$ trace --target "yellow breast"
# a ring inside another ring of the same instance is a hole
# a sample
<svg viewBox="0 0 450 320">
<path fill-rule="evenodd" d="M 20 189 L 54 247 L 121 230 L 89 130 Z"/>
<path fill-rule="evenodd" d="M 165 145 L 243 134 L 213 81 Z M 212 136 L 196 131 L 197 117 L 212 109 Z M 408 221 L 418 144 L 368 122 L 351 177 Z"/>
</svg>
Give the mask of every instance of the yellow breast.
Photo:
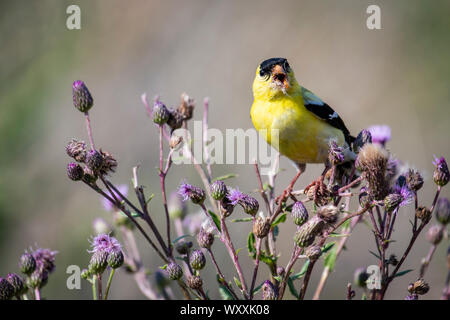
<svg viewBox="0 0 450 320">
<path fill-rule="evenodd" d="M 344 136 L 341 131 L 331 126 L 324 121 L 318 118 L 304 107 L 301 95 L 283 95 L 266 99 L 255 99 L 251 111 L 251 117 L 255 127 L 266 140 L 270 144 L 282 154 L 294 161 L 298 163 L 322 163 L 326 160 L 328 151 L 328 144 L 331 139 L 335 139 L 339 145 L 344 144 Z"/>
</svg>

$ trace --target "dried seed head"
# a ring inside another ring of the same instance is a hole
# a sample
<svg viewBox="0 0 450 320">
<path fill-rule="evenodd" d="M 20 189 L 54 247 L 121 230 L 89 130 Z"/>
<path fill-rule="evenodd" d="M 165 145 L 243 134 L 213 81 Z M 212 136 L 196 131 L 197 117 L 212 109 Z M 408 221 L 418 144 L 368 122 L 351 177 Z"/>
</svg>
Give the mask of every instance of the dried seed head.
<svg viewBox="0 0 450 320">
<path fill-rule="evenodd" d="M 271 281 L 267 280 L 263 283 L 262 290 L 262 299 L 265 300 L 277 300 L 278 298 L 278 293 L 277 288 L 273 285 Z"/>
<path fill-rule="evenodd" d="M 22 273 L 29 275 L 36 269 L 36 261 L 32 255 L 33 254 L 28 253 L 24 253 L 20 258 L 19 266 Z"/>
<path fill-rule="evenodd" d="M 437 201 L 435 210 L 436 212 L 436 218 L 441 224 L 446 225 L 450 222 L 450 203 L 449 199 L 445 198 L 441 198 Z"/>
<path fill-rule="evenodd" d="M 299 226 L 303 225 L 308 219 L 309 217 L 308 213 L 306 208 L 301 201 L 297 201 L 299 202 L 295 202 L 292 208 L 291 213 L 292 218 L 295 224 Z"/>
<path fill-rule="evenodd" d="M 203 282 L 200 276 L 189 276 L 186 281 L 189 288 L 196 290 L 198 290 L 202 288 Z"/>
<path fill-rule="evenodd" d="M 369 143 L 370 145 L 372 142 L 372 136 L 369 130 L 363 129 L 358 135 L 353 143 L 353 149 L 357 154 L 364 145 Z"/>
<path fill-rule="evenodd" d="M 79 164 L 72 162 L 68 164 L 67 169 L 67 174 L 70 179 L 74 181 L 77 181 L 82 180 L 84 174 L 84 170 Z"/>
<path fill-rule="evenodd" d="M 186 93 L 182 93 L 181 98 L 181 102 L 178 108 L 178 110 L 185 120 L 187 120 L 191 119 L 193 115 L 193 111 L 195 107 L 195 102 L 193 98 L 189 97 Z"/>
<path fill-rule="evenodd" d="M 169 117 L 167 121 L 168 126 L 170 127 L 172 132 L 177 129 L 181 128 L 182 124 L 183 124 L 184 116 L 177 110 L 169 110 Z"/>
<path fill-rule="evenodd" d="M 363 172 L 369 183 L 368 193 L 376 200 L 382 200 L 388 194 L 388 186 L 386 180 L 386 170 L 389 156 L 386 150 L 378 144 L 366 144 L 360 151 L 355 164 L 358 169 Z"/>
<path fill-rule="evenodd" d="M 73 139 L 67 144 L 66 149 L 66 154 L 73 158 L 78 162 L 84 163 L 85 161 L 87 151 L 86 150 L 86 145 L 84 141 L 79 141 L 75 139 Z"/>
<path fill-rule="evenodd" d="M 444 186 L 449 182 L 450 178 L 450 174 L 446 161 L 444 157 L 440 157 L 442 158 L 436 158 L 433 162 L 434 166 L 435 164 L 435 169 L 433 175 L 434 182 L 439 186 Z"/>
<path fill-rule="evenodd" d="M 107 263 L 108 261 L 108 266 L 112 268 L 112 269 L 116 269 L 122 266 L 124 262 L 124 256 L 122 250 L 118 249 L 120 250 L 111 250 L 111 251 L 108 256 Z"/>
<path fill-rule="evenodd" d="M 189 258 L 189 261 L 192 268 L 196 270 L 200 270 L 204 268 L 206 264 L 206 259 L 202 251 L 200 250 L 194 250 L 191 254 Z"/>
<path fill-rule="evenodd" d="M 307 198 L 310 200 L 315 200 L 315 203 L 320 206 L 324 206 L 328 204 L 331 200 L 331 192 L 326 188 L 323 189 L 323 193 L 320 189 L 316 191 L 314 187 L 311 187 L 307 192 Z"/>
<path fill-rule="evenodd" d="M 422 207 L 418 207 L 416 211 L 416 217 L 424 222 L 424 223 L 428 223 L 430 220 L 432 216 L 432 214 L 430 210 L 428 208 L 421 206 Z"/>
<path fill-rule="evenodd" d="M 89 184 L 93 184 L 97 181 L 98 177 L 98 175 L 92 171 L 89 167 L 85 166 L 84 168 L 84 172 L 82 180 L 87 183 Z"/>
<path fill-rule="evenodd" d="M 173 262 L 172 262 L 168 264 L 166 269 L 169 279 L 174 280 L 178 280 L 183 276 L 183 272 L 181 266 Z"/>
<path fill-rule="evenodd" d="M 227 188 L 224 182 L 220 180 L 214 181 L 211 185 L 210 189 L 212 198 L 215 200 L 222 200 L 227 194 Z"/>
<path fill-rule="evenodd" d="M 162 125 L 167 122 L 170 116 L 170 112 L 169 111 L 163 103 L 159 101 L 155 101 L 152 114 L 153 120 L 153 122 L 157 124 Z"/>
<path fill-rule="evenodd" d="M 426 294 L 429 290 L 430 288 L 428 284 L 428 283 L 425 282 L 424 279 L 419 279 L 413 283 L 408 287 L 408 291 L 415 294 L 422 295 Z"/>
<path fill-rule="evenodd" d="M 103 151 L 100 148 L 100 152 L 103 160 L 102 165 L 99 171 L 100 174 L 103 175 L 107 175 L 107 174 L 115 172 L 115 170 L 117 166 L 117 162 L 116 160 L 109 152 Z"/>
<path fill-rule="evenodd" d="M 95 173 L 99 172 L 103 165 L 104 161 L 102 154 L 99 151 L 95 150 L 91 150 L 87 153 L 85 162 L 87 167 L 93 171 Z"/>
<path fill-rule="evenodd" d="M 182 255 L 190 253 L 189 252 L 190 248 L 192 248 L 193 244 L 192 242 L 188 241 L 180 240 L 182 241 L 177 242 L 176 247 L 175 247 L 178 253 Z"/>
<path fill-rule="evenodd" d="M 323 206 L 317 209 L 317 216 L 323 220 L 328 223 L 332 223 L 336 222 L 338 218 L 339 212 L 338 208 L 332 205 L 326 205 L 328 206 Z"/>
<path fill-rule="evenodd" d="M 266 237 L 270 230 L 271 226 L 269 217 L 258 216 L 254 221 L 253 226 L 253 231 L 254 235 L 258 238 L 262 238 Z"/>
<path fill-rule="evenodd" d="M 443 237 L 443 228 L 439 225 L 434 225 L 432 226 L 431 226 L 426 235 L 427 240 L 431 243 L 431 244 L 436 245 L 440 243 Z"/>
<path fill-rule="evenodd" d="M 88 89 L 83 81 L 79 80 L 73 82 L 72 90 L 73 94 L 73 102 L 75 107 L 80 111 L 84 113 L 88 111 L 93 105 L 93 99 Z"/>
<path fill-rule="evenodd" d="M 315 245 L 310 247 L 309 247 L 306 251 L 305 255 L 307 256 L 309 260 L 314 261 L 318 260 L 322 253 L 321 248 L 320 246 Z"/>
<path fill-rule="evenodd" d="M 411 190 L 416 191 L 416 192 L 421 189 L 424 183 L 424 182 L 423 178 L 419 172 L 413 169 L 409 169 L 408 173 L 406 175 L 406 182 L 408 186 Z"/>
</svg>

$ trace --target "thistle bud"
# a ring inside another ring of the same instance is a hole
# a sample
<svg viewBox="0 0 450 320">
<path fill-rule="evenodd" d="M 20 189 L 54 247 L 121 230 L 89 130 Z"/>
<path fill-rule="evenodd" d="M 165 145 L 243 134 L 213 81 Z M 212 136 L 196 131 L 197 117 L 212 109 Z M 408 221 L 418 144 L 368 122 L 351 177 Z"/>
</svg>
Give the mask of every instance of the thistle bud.
<svg viewBox="0 0 450 320">
<path fill-rule="evenodd" d="M 267 280 L 263 283 L 262 290 L 262 299 L 265 300 L 277 300 L 278 298 L 278 292 L 276 288 L 272 283 L 271 281 Z"/>
<path fill-rule="evenodd" d="M 227 194 L 227 188 L 224 182 L 220 180 L 217 180 L 211 184 L 211 190 L 210 188 L 212 198 L 215 200 L 222 200 Z"/>
<path fill-rule="evenodd" d="M 391 212 L 395 210 L 400 204 L 402 202 L 403 198 L 400 194 L 396 193 L 392 193 L 388 195 L 387 195 L 384 200 L 385 208 L 387 212 Z"/>
<path fill-rule="evenodd" d="M 0 277 L 0 300 L 10 300 L 14 295 L 14 291 L 15 293 L 14 287 L 5 279 Z"/>
<path fill-rule="evenodd" d="M 410 169 L 406 175 L 406 182 L 409 188 L 410 189 L 417 192 L 417 191 L 421 189 L 424 183 L 423 177 L 421 175 L 418 171 L 411 169 Z"/>
<path fill-rule="evenodd" d="M 91 258 L 88 268 L 90 273 L 95 274 L 99 274 L 103 273 L 108 265 L 108 252 L 107 252 L 103 250 L 102 251 L 98 251 L 94 252 Z"/>
<path fill-rule="evenodd" d="M 317 212 L 317 216 L 323 220 L 328 223 L 332 223 L 336 222 L 338 218 L 339 212 L 338 208 L 332 205 L 326 205 L 328 206 L 323 206 L 318 209 Z"/>
<path fill-rule="evenodd" d="M 38 288 L 42 288 L 47 283 L 48 279 L 48 272 L 45 271 L 41 272 L 38 270 L 36 270 L 27 278 L 26 283 L 28 287 L 34 289 Z"/>
<path fill-rule="evenodd" d="M 10 283 L 14 290 L 13 296 L 19 296 L 23 294 L 27 291 L 27 289 L 24 283 L 24 281 L 22 277 L 18 275 L 13 273 L 9 273 L 6 278 L 6 280 Z"/>
<path fill-rule="evenodd" d="M 202 226 L 199 231 L 197 235 L 197 241 L 200 247 L 208 249 L 211 247 L 214 241 L 214 234 L 210 232 Z"/>
<path fill-rule="evenodd" d="M 314 261 L 318 260 L 322 253 L 321 247 L 316 245 L 310 247 L 306 250 L 305 254 L 310 261 Z"/>
<path fill-rule="evenodd" d="M 93 184 L 97 181 L 98 177 L 96 173 L 94 173 L 91 169 L 86 166 L 84 168 L 84 172 L 82 180 L 84 180 L 82 181 L 89 184 Z"/>
<path fill-rule="evenodd" d="M 366 283 L 369 277 L 369 274 L 367 273 L 365 268 L 359 268 L 355 270 L 354 277 L 354 283 L 358 286 L 363 288 L 366 287 Z"/>
<path fill-rule="evenodd" d="M 386 179 L 386 170 L 389 157 L 387 151 L 377 144 L 366 144 L 361 149 L 356 160 L 355 165 L 357 169 L 363 172 L 369 184 L 368 192 L 371 197 L 376 200 L 382 200 L 388 194 L 388 185 Z"/>
<path fill-rule="evenodd" d="M 235 205 L 227 198 L 229 197 L 224 197 L 220 202 L 220 208 L 221 214 L 225 217 L 227 217 L 231 215 L 234 210 Z"/>
<path fill-rule="evenodd" d="M 167 121 L 168 126 L 170 127 L 172 132 L 177 129 L 181 128 L 182 124 L 183 124 L 184 116 L 177 110 L 169 110 L 169 117 Z"/>
<path fill-rule="evenodd" d="M 450 222 L 450 201 L 446 198 L 441 198 L 437 201 L 435 210 L 436 212 L 436 218 L 441 224 L 446 225 Z"/>
<path fill-rule="evenodd" d="M 443 228 L 439 225 L 434 225 L 432 226 L 431 226 L 426 235 L 427 240 L 431 243 L 431 244 L 436 245 L 440 243 L 443 237 Z"/>
<path fill-rule="evenodd" d="M 91 275 L 89 271 L 87 270 L 89 269 L 84 269 L 82 270 L 80 275 L 82 279 L 87 280 Z"/>
<path fill-rule="evenodd" d="M 366 144 L 371 144 L 372 142 L 372 136 L 369 130 L 363 129 L 358 135 L 353 143 L 353 148 L 354 152 L 359 153 L 360 149 Z"/>
<path fill-rule="evenodd" d="M 333 165 L 337 165 L 343 163 L 345 159 L 343 148 L 338 146 L 336 142 L 337 141 L 331 141 L 329 145 L 328 155 L 328 159 L 331 164 Z"/>
<path fill-rule="evenodd" d="M 282 276 L 285 274 L 285 270 L 284 267 L 280 266 L 278 266 L 276 271 L 277 275 Z"/>
<path fill-rule="evenodd" d="M 21 272 L 27 275 L 31 275 L 36 268 L 36 261 L 32 255 L 33 254 L 28 253 L 24 253 L 20 258 L 19 266 L 21 270 Z"/>
<path fill-rule="evenodd" d="M 423 295 L 427 293 L 428 292 L 430 288 L 428 284 L 423 279 L 419 279 L 413 283 L 408 287 L 408 291 L 410 291 L 410 293 L 414 293 L 419 295 Z"/>
<path fill-rule="evenodd" d="M 183 276 L 183 272 L 181 266 L 173 262 L 172 262 L 170 263 L 169 263 L 166 269 L 169 279 L 173 280 L 177 280 L 181 278 Z"/>
<path fill-rule="evenodd" d="M 181 96 L 181 103 L 178 108 L 178 110 L 183 117 L 184 120 L 188 120 L 192 118 L 195 105 L 195 104 L 194 100 L 185 93 L 184 92 Z"/>
<path fill-rule="evenodd" d="M 189 288 L 196 290 L 198 290 L 202 288 L 203 282 L 200 276 L 189 276 L 187 279 L 187 284 Z"/>
<path fill-rule="evenodd" d="M 170 218 L 174 220 L 178 219 L 182 219 L 185 217 L 187 210 L 186 206 L 179 194 L 175 192 L 174 192 L 170 194 L 168 204 L 168 209 Z"/>
<path fill-rule="evenodd" d="M 182 240 L 178 242 L 177 241 L 176 248 L 175 246 L 177 252 L 180 254 L 185 255 L 183 254 L 188 254 L 190 249 L 192 246 L 193 245 L 191 241 L 187 242 L 183 240 Z"/>
<path fill-rule="evenodd" d="M 253 227 L 253 231 L 254 235 L 258 238 L 262 238 L 266 237 L 270 230 L 271 226 L 269 217 L 265 218 L 264 216 L 258 216 L 255 221 L 254 219 Z"/>
<path fill-rule="evenodd" d="M 203 204 L 204 201 L 206 196 L 204 191 L 200 188 L 190 185 L 186 183 L 183 183 L 179 188 L 179 193 L 183 198 L 184 201 L 188 199 L 189 199 L 195 204 Z"/>
<path fill-rule="evenodd" d="M 303 225 L 308 219 L 309 217 L 308 213 L 306 208 L 301 201 L 297 201 L 299 202 L 295 202 L 292 208 L 291 213 L 292 218 L 294 223 L 299 226 Z"/>
<path fill-rule="evenodd" d="M 294 237 L 294 242 L 300 247 L 307 247 L 313 243 L 316 235 L 321 232 L 324 225 L 324 221 L 318 217 L 315 216 L 300 227 L 298 229 Z"/>
<path fill-rule="evenodd" d="M 450 178 L 450 174 L 446 161 L 444 157 L 440 157 L 442 158 L 436 158 L 433 162 L 434 166 L 435 164 L 435 169 L 433 175 L 434 182 L 439 186 L 444 186 L 449 182 Z"/>
<path fill-rule="evenodd" d="M 73 91 L 73 103 L 76 108 L 80 111 L 84 113 L 88 111 L 93 105 L 93 99 L 88 89 L 83 81 L 79 80 L 74 82 L 72 87 Z"/>
<path fill-rule="evenodd" d="M 244 210 L 244 212 L 252 216 L 255 216 L 258 211 L 259 208 L 259 204 L 257 200 L 251 196 L 247 195 L 238 203 L 241 205 Z"/>
<path fill-rule="evenodd" d="M 189 258 L 189 261 L 192 268 L 196 270 L 200 270 L 204 268 L 206 263 L 206 259 L 202 251 L 200 250 L 194 250 L 191 254 Z"/>
<path fill-rule="evenodd" d="M 124 256 L 122 250 L 111 250 L 111 251 L 108 255 L 107 262 L 109 267 L 113 268 L 111 269 L 116 269 L 122 266 L 124 262 Z"/>
<path fill-rule="evenodd" d="M 84 170 L 79 164 L 72 162 L 68 164 L 67 169 L 67 174 L 69 178 L 73 181 L 77 181 L 82 180 L 84 174 Z"/>
<path fill-rule="evenodd" d="M 432 214 L 430 210 L 428 208 L 424 207 L 418 207 L 416 211 L 416 217 L 425 223 L 427 223 L 430 221 Z"/>
<path fill-rule="evenodd" d="M 86 145 L 84 141 L 80 141 L 73 139 L 67 144 L 66 149 L 66 154 L 73 158 L 78 162 L 84 163 L 85 161 L 87 151 L 86 150 Z"/>
<path fill-rule="evenodd" d="M 170 114 L 169 110 L 166 107 L 162 102 L 158 101 L 156 101 L 154 105 L 152 114 L 153 118 L 153 122 L 157 124 L 162 125 L 168 121 Z"/>
</svg>

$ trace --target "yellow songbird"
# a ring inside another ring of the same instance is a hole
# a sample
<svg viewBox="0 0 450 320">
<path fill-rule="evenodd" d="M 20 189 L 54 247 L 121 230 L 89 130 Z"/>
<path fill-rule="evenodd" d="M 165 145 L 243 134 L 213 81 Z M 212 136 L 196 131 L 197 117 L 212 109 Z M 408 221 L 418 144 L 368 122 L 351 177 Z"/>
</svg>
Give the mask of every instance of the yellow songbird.
<svg viewBox="0 0 450 320">
<path fill-rule="evenodd" d="M 251 110 L 251 117 L 256 130 L 264 130 L 265 140 L 281 153 L 296 163 L 299 169 L 298 177 L 305 169 L 307 163 L 325 163 L 327 159 L 330 140 L 334 140 L 339 146 L 350 145 L 353 139 L 340 116 L 327 104 L 310 91 L 298 84 L 293 71 L 285 58 L 272 58 L 264 61 L 258 66 L 253 84 L 253 92 L 254 100 Z M 319 182 L 323 183 L 323 175 Z M 291 189 L 296 180 L 294 178 Z"/>
</svg>

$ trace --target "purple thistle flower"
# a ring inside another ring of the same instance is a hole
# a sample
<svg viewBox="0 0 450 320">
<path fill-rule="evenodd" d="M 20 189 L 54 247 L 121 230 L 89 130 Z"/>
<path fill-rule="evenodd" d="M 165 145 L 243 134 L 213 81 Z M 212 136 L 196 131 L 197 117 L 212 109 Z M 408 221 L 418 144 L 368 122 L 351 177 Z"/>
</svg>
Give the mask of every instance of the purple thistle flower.
<svg viewBox="0 0 450 320">
<path fill-rule="evenodd" d="M 235 206 L 236 205 L 246 197 L 246 196 L 244 193 L 240 192 L 238 188 L 234 188 L 236 189 L 231 189 L 231 190 L 227 196 L 227 197 L 231 204 Z"/>
<path fill-rule="evenodd" d="M 31 253 L 36 262 L 36 270 L 37 270 L 41 273 L 48 272 L 48 273 L 52 272 L 55 268 L 55 263 L 54 265 L 55 257 L 58 251 L 51 251 L 50 249 L 46 249 L 38 248 Z"/>
<path fill-rule="evenodd" d="M 370 127 L 369 126 L 368 130 L 371 134 L 372 138 L 372 143 L 376 143 L 380 144 L 384 146 L 386 142 L 390 141 L 391 139 L 391 130 L 389 126 L 385 125 L 374 125 Z"/>
<path fill-rule="evenodd" d="M 118 210 L 108 199 L 104 198 L 101 199 L 103 208 L 106 211 L 114 211 Z M 126 197 L 128 193 L 129 188 L 128 185 L 122 184 L 124 185 L 119 185 L 117 188 L 120 193 L 124 196 Z M 104 191 L 112 198 L 113 198 L 111 193 L 108 191 Z M 120 196 L 114 192 L 116 197 L 120 200 L 122 200 Z"/>
<path fill-rule="evenodd" d="M 189 200 L 190 198 L 192 202 L 196 204 L 202 204 L 206 196 L 204 191 L 200 188 L 191 185 L 187 183 L 183 182 L 180 186 L 178 192 L 183 198 L 183 201 Z"/>
<path fill-rule="evenodd" d="M 93 249 L 87 252 L 94 253 L 101 251 L 104 251 L 108 253 L 110 253 L 114 251 L 121 251 L 121 246 L 117 239 L 106 234 L 100 234 L 95 237 L 90 241 L 92 248 Z"/>
<path fill-rule="evenodd" d="M 402 175 L 394 186 L 394 192 L 402 196 L 402 200 L 399 205 L 401 207 L 407 205 L 412 202 L 412 201 L 414 197 L 414 193 L 406 184 L 401 182 L 402 181 L 406 181 L 406 180 Z"/>
</svg>

